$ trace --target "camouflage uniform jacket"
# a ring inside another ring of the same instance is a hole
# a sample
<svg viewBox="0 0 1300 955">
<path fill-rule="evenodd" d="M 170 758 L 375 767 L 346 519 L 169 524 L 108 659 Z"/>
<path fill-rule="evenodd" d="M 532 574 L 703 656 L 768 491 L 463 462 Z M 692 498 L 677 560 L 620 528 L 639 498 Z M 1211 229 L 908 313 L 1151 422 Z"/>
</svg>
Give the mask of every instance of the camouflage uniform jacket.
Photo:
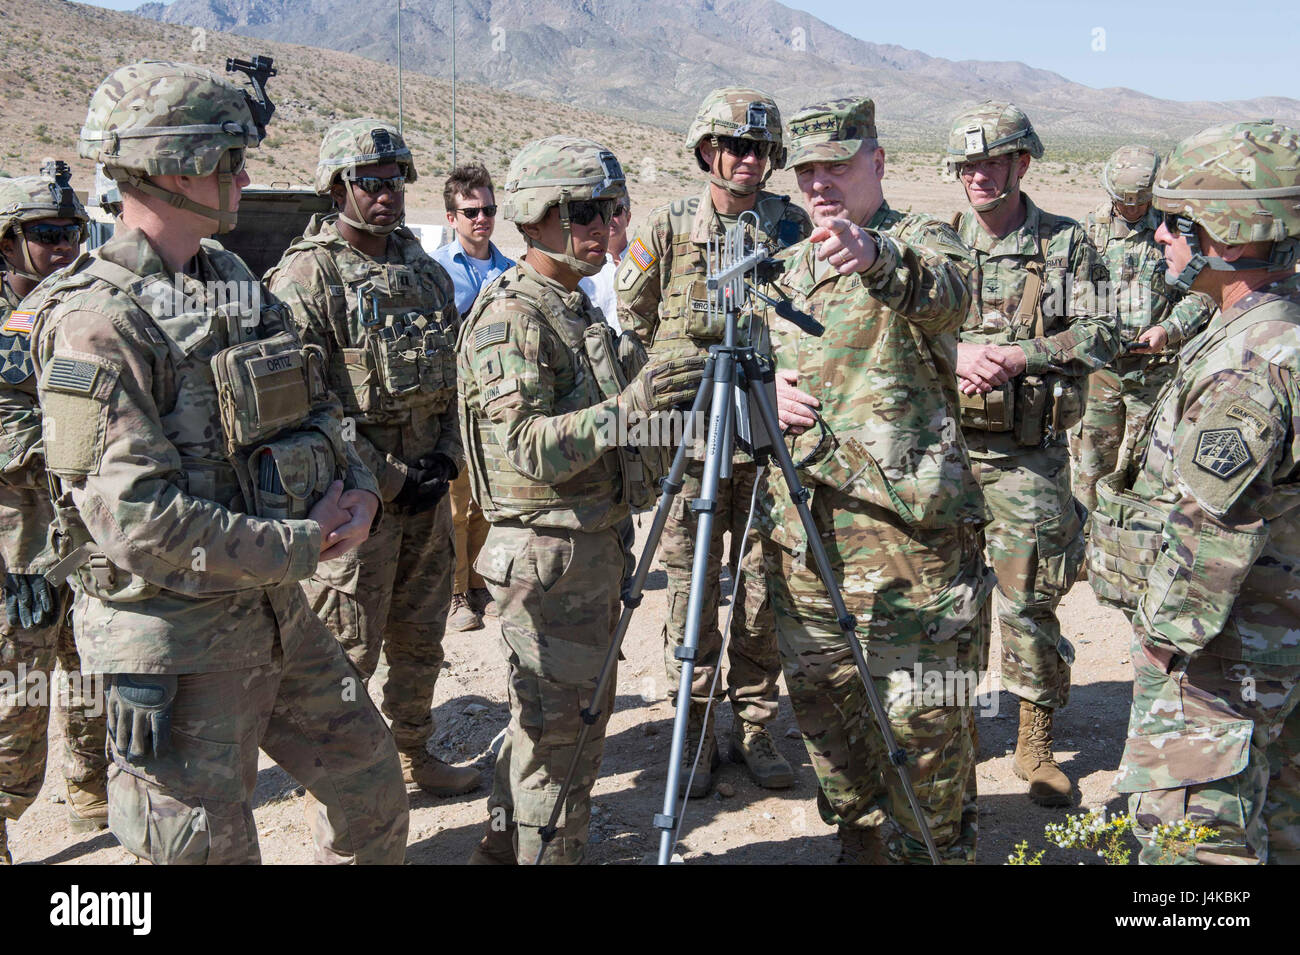
<svg viewBox="0 0 1300 955">
<path fill-rule="evenodd" d="M 654 357 L 707 351 L 708 346 L 721 341 L 724 330 L 706 328 L 707 296 L 705 286 L 708 242 L 726 231 L 714 208 L 709 187 L 699 198 L 680 199 L 655 209 L 639 227 L 623 256 L 615 280 L 621 327 L 637 335 Z M 806 238 L 813 230 L 807 213 L 786 197 L 759 191 L 754 209 L 759 219 L 759 231 L 773 253 Z"/>
<path fill-rule="evenodd" d="M 1194 336 L 1202 329 L 1213 311 L 1213 302 L 1201 293 L 1187 294 L 1168 285 L 1165 278 L 1166 269 L 1163 252 L 1154 237 L 1161 220 L 1158 212 L 1151 208 L 1137 223 L 1130 223 L 1114 213 L 1112 201 L 1107 200 L 1086 217 L 1086 227 L 1089 237 L 1108 269 L 1112 292 L 1118 307 L 1121 342 L 1135 341 L 1142 331 L 1159 324 L 1169 336 L 1169 345 L 1178 345 Z"/>
<path fill-rule="evenodd" d="M 54 517 L 44 472 L 40 419 L 27 330 L 9 326 L 10 314 L 19 309 L 20 299 L 11 287 L 0 278 L 0 348 L 4 353 L 0 376 L 0 564 L 0 570 L 19 574 L 36 572 Z"/>
<path fill-rule="evenodd" d="M 999 240 L 986 232 L 973 212 L 960 213 L 955 224 L 961 239 L 975 252 L 975 268 L 971 275 L 972 299 L 968 316 L 958 335 L 961 343 L 1004 345 L 1018 344 L 1027 357 L 1026 375 L 1053 375 L 1083 379 L 1092 371 L 1109 363 L 1119 351 L 1118 328 L 1113 316 L 1107 314 L 1104 294 L 1108 272 L 1082 227 L 1072 219 L 1043 212 L 1025 195 L 1027 214 L 1021 226 Z M 1029 311 L 1029 320 L 1016 321 L 1030 276 L 1029 262 L 1042 262 L 1043 275 L 1038 309 Z M 972 453 L 997 455 L 1021 453 L 1011 436 L 989 433 L 986 447 Z M 1037 314 L 1041 313 L 1042 334 L 1036 334 Z"/>
<path fill-rule="evenodd" d="M 314 520 L 268 520 L 245 513 L 244 495 L 225 449 L 217 389 L 210 359 L 236 335 L 217 314 L 214 287 L 186 274 L 182 286 L 183 301 L 205 303 L 200 309 L 152 316 L 141 301 L 88 271 L 99 258 L 136 276 L 146 301 L 151 288 L 173 287 L 176 279 L 141 231 L 120 229 L 106 244 L 71 265 L 52 289 L 33 331 L 47 468 L 58 478 L 57 508 L 76 506 L 67 518 L 78 523 L 117 570 L 143 582 L 131 599 L 100 599 L 79 588 L 75 618 L 78 648 L 87 672 L 184 673 L 240 669 L 269 663 L 277 636 L 288 654 L 297 635 L 287 624 L 293 602 L 302 599 L 298 582 L 313 574 L 320 554 L 321 528 Z M 257 322 L 240 315 L 240 338 L 262 340 L 280 333 L 297 340 L 282 306 L 265 307 L 274 300 L 266 292 Z M 215 243 L 206 242 L 191 264 L 199 276 L 243 273 L 256 282 L 240 261 Z M 374 479 L 348 443 L 338 439 L 346 454 L 345 486 L 378 493 Z M 339 428 L 340 406 L 329 397 L 311 408 Z"/>
<path fill-rule="evenodd" d="M 403 487 L 408 466 L 434 452 L 444 454 L 462 468 L 463 456 L 456 413 L 454 371 L 454 344 L 459 322 L 451 280 L 408 229 L 400 228 L 390 235 L 386 256 L 379 261 L 362 254 L 338 233 L 337 214 L 313 218 L 304 233 L 265 277 L 267 287 L 290 308 L 303 341 L 325 349 L 330 387 L 343 402 L 345 414 L 357 420 L 356 449 L 378 481 L 384 501 L 391 500 Z M 385 392 L 375 370 L 376 350 L 369 346 L 377 328 L 361 324 L 357 290 L 386 264 L 409 267 L 419 285 L 411 298 L 423 300 L 422 314 L 433 320 L 435 347 L 418 358 L 446 367 L 434 373 L 440 380 L 426 383 L 408 393 L 392 397 Z"/>
<path fill-rule="evenodd" d="M 1300 412 L 1300 276 L 1294 276 L 1251 294 L 1214 317 L 1205 332 L 1186 346 L 1179 357 L 1179 369 L 1153 415 L 1153 431 L 1133 485 L 1133 494 L 1166 513 L 1161 542 L 1135 622 L 1148 642 L 1187 654 L 1202 650 L 1222 658 L 1267 664 L 1300 665 L 1300 605 L 1294 569 L 1300 557 L 1300 433 L 1294 423 Z M 1269 319 L 1243 328 L 1244 312 L 1269 307 Z"/>
<path fill-rule="evenodd" d="M 621 498 L 621 473 L 618 454 L 611 442 L 616 439 L 617 399 L 602 393 L 585 348 L 588 327 L 609 328 L 581 289 L 571 292 L 521 261 L 484 289 L 462 327 L 458 344 L 458 381 L 462 432 L 474 496 L 488 522 L 596 531 L 612 526 L 631 513 Z"/>
<path fill-rule="evenodd" d="M 966 555 L 955 546 L 961 527 L 976 530 L 986 522 L 984 503 L 956 417 L 956 331 L 969 309 L 971 254 L 947 224 L 923 215 L 903 215 L 883 204 L 866 225 L 880 249 L 876 263 L 862 273 L 844 276 L 815 257 L 815 247 L 805 240 L 780 255 L 788 267 L 776 283 L 798 308 L 810 313 L 827 328 L 823 337 L 808 336 L 778 317 L 772 330 L 777 366 L 798 371 L 798 387 L 821 400 L 820 414 L 835 438 L 834 451 L 816 455 L 799 476 L 813 489 L 812 513 L 834 562 L 843 564 L 842 585 L 849 605 L 864 593 L 886 592 L 914 606 L 925 602 L 955 579 Z M 804 550 L 804 531 L 784 482 L 772 481 L 773 540 L 796 555 Z M 792 454 L 797 462 L 819 442 L 817 427 L 795 438 Z"/>
</svg>

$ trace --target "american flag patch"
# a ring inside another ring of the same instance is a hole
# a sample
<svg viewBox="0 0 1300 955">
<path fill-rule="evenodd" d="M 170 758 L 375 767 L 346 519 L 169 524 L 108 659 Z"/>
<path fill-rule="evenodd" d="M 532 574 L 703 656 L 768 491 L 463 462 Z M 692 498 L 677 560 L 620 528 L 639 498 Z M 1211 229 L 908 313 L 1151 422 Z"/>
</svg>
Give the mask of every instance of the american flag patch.
<svg viewBox="0 0 1300 955">
<path fill-rule="evenodd" d="M 22 311 L 12 311 L 0 331 L 6 334 L 17 334 L 30 335 L 33 327 L 34 313 Z"/>
<path fill-rule="evenodd" d="M 49 366 L 46 375 L 46 387 L 57 390 L 79 394 L 90 394 L 93 389 L 99 368 L 91 362 L 61 357 L 56 357 Z"/>
<path fill-rule="evenodd" d="M 655 256 L 644 244 L 640 238 L 636 238 L 633 242 L 628 251 L 628 256 L 640 270 L 644 272 L 649 270 L 656 260 Z"/>
<path fill-rule="evenodd" d="M 488 346 L 504 342 L 508 336 L 508 326 L 506 322 L 497 322 L 478 327 L 475 331 L 474 338 L 475 351 L 480 350 Z"/>
</svg>

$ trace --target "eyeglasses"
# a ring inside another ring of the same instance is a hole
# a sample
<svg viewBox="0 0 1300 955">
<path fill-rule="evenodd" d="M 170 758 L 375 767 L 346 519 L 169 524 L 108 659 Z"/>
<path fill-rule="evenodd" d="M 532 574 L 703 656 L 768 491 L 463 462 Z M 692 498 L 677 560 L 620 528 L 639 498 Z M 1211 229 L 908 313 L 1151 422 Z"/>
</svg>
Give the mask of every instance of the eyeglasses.
<svg viewBox="0 0 1300 955">
<path fill-rule="evenodd" d="M 582 226 L 590 225 L 598 215 L 607 225 L 614 213 L 615 200 L 609 199 L 570 201 L 568 205 L 569 218 L 572 222 Z"/>
<path fill-rule="evenodd" d="M 478 219 L 482 214 L 488 218 L 493 218 L 497 215 L 498 206 L 494 204 L 480 207 L 467 207 L 456 210 L 470 220 Z"/>
<path fill-rule="evenodd" d="M 1167 231 L 1174 235 L 1180 235 L 1190 237 L 1195 237 L 1195 222 L 1191 219 L 1178 213 L 1164 212 L 1161 218 Z"/>
<path fill-rule="evenodd" d="M 981 160 L 961 162 L 958 167 L 958 174 L 961 178 L 968 179 L 973 178 L 977 172 L 981 172 L 988 176 L 999 173 L 1009 166 L 1011 159 L 1010 155 L 1005 155 Z"/>
<path fill-rule="evenodd" d="M 614 207 L 612 215 L 616 218 L 629 214 L 630 210 L 625 204 L 619 204 Z"/>
<path fill-rule="evenodd" d="M 406 177 L 402 175 L 389 177 L 378 177 L 368 176 L 354 177 L 344 176 L 344 181 L 357 185 L 368 195 L 376 195 L 385 190 L 395 194 L 404 192 Z"/>
<path fill-rule="evenodd" d="M 757 140 L 727 136 L 717 136 L 719 146 L 728 153 L 738 158 L 743 158 L 752 154 L 761 160 L 767 160 L 775 147 L 775 144 L 769 141 Z"/>
<path fill-rule="evenodd" d="M 229 172 L 234 175 L 238 175 L 244 171 L 246 163 L 246 149 L 242 147 L 228 149 L 227 155 L 229 158 Z"/>
<path fill-rule="evenodd" d="M 38 224 L 24 226 L 23 233 L 25 237 L 42 245 L 49 246 L 58 246 L 66 243 L 73 246 L 79 245 L 84 237 L 83 227 L 79 224 L 66 225 Z"/>
</svg>

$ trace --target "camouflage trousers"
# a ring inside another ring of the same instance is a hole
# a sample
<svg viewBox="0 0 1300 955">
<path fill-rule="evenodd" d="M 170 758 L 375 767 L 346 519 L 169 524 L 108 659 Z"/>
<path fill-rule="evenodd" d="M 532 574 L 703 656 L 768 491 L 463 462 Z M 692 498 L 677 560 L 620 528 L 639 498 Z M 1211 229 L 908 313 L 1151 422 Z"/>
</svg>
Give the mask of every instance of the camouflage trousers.
<svg viewBox="0 0 1300 955">
<path fill-rule="evenodd" d="M 874 611 L 847 596 L 849 611 L 857 616 L 858 637 L 897 744 L 907 753 L 912 784 L 942 860 L 954 863 L 975 862 L 977 826 L 975 691 L 987 663 L 991 625 L 991 576 L 984 566 L 976 531 L 941 531 L 941 546 L 950 553 L 964 555 L 963 567 L 954 583 L 915 607 L 888 607 L 882 597 Z M 819 783 L 818 809 L 826 824 L 871 829 L 882 827 L 891 860 L 904 864 L 930 864 L 927 850 L 871 709 L 851 651 L 815 572 L 805 567 L 802 558 L 782 550 L 767 566 L 776 630 L 792 708 Z M 820 606 L 809 597 L 815 590 L 821 590 Z"/>
<path fill-rule="evenodd" d="M 239 670 L 181 675 L 172 713 L 171 749 L 159 758 L 132 759 L 110 744 L 109 795 L 110 828 L 125 848 L 153 864 L 257 864 L 261 860 L 251 801 L 257 781 L 259 747 L 303 785 L 313 799 L 310 821 L 318 863 L 402 864 L 409 822 L 407 796 L 391 735 L 340 648 L 295 588 L 289 593 L 286 624 L 277 636 L 269 664 Z"/>
<path fill-rule="evenodd" d="M 105 683 L 101 674 L 82 674 L 71 626 L 67 622 L 71 601 L 69 588 L 61 588 L 56 624 L 38 631 L 14 630 L 0 618 L 0 669 L 9 676 L 0 687 L 0 818 L 18 819 L 36 798 L 42 786 L 46 770 L 48 723 L 53 704 L 63 732 L 62 771 L 66 781 L 83 789 L 102 792 L 108 767 L 105 752 Z M 60 667 L 56 681 L 55 660 Z"/>
<path fill-rule="evenodd" d="M 698 646 L 691 692 L 693 702 L 704 704 L 721 656 L 722 640 L 719 628 L 720 581 L 724 533 L 731 533 L 728 561 L 734 571 L 739 564 L 745 568 L 740 586 L 735 588 L 725 690 L 720 679 L 715 699 L 728 695 L 738 718 L 764 725 L 777 714 L 780 664 L 770 606 L 762 576 L 762 551 L 775 546 L 759 535 L 760 517 L 756 515 L 745 554 L 738 554 L 757 474 L 756 464 L 736 461 L 731 479 L 719 481 Z M 675 702 L 681 675 L 681 662 L 674 654 L 684 641 L 698 517 L 689 505 L 700 495 L 703 463 L 691 461 L 683 478 L 683 488 L 673 502 L 663 532 L 658 558 L 666 570 L 669 610 L 664 626 L 665 673 L 669 682 L 669 698 Z"/>
<path fill-rule="evenodd" d="M 489 526 L 481 510 L 471 495 L 468 468 L 460 473 L 451 486 L 449 492 L 452 519 L 454 530 L 456 555 L 452 593 L 465 595 L 471 589 L 485 588 L 484 580 L 472 566 L 483 545 Z"/>
<path fill-rule="evenodd" d="M 312 607 L 333 633 L 365 681 L 374 676 L 382 652 L 387 666 L 382 687 L 382 711 L 389 720 L 398 749 L 404 752 L 422 750 L 436 729 L 431 709 L 436 684 L 444 659 L 443 641 L 451 594 L 451 580 L 454 561 L 450 506 L 445 498 L 434 508 L 416 514 L 390 504 L 386 516 L 364 544 L 347 555 L 319 566 L 316 576 L 302 583 Z"/>
<path fill-rule="evenodd" d="M 989 556 L 998 580 L 1002 651 L 1001 686 L 1018 697 L 1049 708 L 1059 708 L 1068 703 L 1073 646 L 1062 635 L 1056 607 L 1078 577 L 1084 555 L 1083 512 L 1071 492 L 1069 454 L 1062 444 L 1042 448 L 1025 448 L 1012 455 L 980 457 L 972 446 L 972 468 L 981 486 L 992 519 L 986 528 Z"/>
<path fill-rule="evenodd" d="M 1202 653 L 1175 656 L 1168 672 L 1143 650 L 1140 623 L 1135 629 L 1132 656 L 1135 678 L 1128 737 L 1115 789 L 1129 794 L 1129 809 L 1137 821 L 1135 832 L 1142 846 L 1141 863 L 1258 864 L 1300 864 L 1300 674 L 1300 666 L 1248 663 Z M 1197 846 L 1156 838 L 1155 827 L 1184 820 L 1217 830 L 1217 835 Z"/>
<path fill-rule="evenodd" d="M 543 845 L 538 831 L 547 823 L 575 750 L 585 707 L 599 708 L 599 717 L 591 726 L 574 781 L 557 821 L 558 835 L 547 845 L 544 864 L 577 864 L 583 860 L 590 819 L 590 798 L 602 760 L 605 732 L 614 702 L 616 676 L 612 674 L 604 700 L 592 701 L 595 684 L 611 642 L 620 610 L 620 585 L 624 575 L 626 552 L 617 527 L 593 533 L 549 528 L 493 524 L 476 564 L 499 608 L 502 639 L 510 666 L 509 685 L 510 723 L 496 763 L 488 809 L 493 826 L 514 827 L 515 851 L 520 863 L 532 863 Z"/>
<path fill-rule="evenodd" d="M 1164 385 L 1177 371 L 1176 361 L 1122 358 L 1117 361 L 1117 370 L 1102 368 L 1091 375 L 1086 409 L 1082 420 L 1070 438 L 1071 455 L 1074 467 L 1073 480 L 1074 494 L 1089 511 L 1095 510 L 1097 501 L 1095 487 L 1100 478 L 1115 471 L 1127 427 L 1140 428 L 1152 409 L 1156 398 Z M 1134 449 L 1135 460 L 1141 454 L 1142 448 Z"/>
</svg>

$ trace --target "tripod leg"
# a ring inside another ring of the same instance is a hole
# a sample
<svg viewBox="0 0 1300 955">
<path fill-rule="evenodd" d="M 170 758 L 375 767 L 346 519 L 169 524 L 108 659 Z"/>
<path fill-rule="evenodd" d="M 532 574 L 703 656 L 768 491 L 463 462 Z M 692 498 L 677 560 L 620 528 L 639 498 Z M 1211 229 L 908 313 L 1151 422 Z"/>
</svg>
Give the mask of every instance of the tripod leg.
<svg viewBox="0 0 1300 955">
<path fill-rule="evenodd" d="M 591 728 L 600 718 L 599 702 L 604 698 L 634 611 L 641 603 L 645 581 L 649 573 L 673 501 L 682 488 L 682 479 L 686 469 L 687 441 L 683 440 L 676 450 L 669 473 L 661 483 L 663 492 L 655 511 L 647 541 L 640 556 L 635 573 L 621 595 L 623 608 L 595 686 L 591 704 L 580 712 L 582 724 L 572 757 L 546 825 L 538 832 L 542 845 L 533 864 L 540 864 L 547 846 L 557 834 L 557 821 L 574 782 Z M 713 359 L 710 359 L 690 413 L 689 422 L 695 422 L 708 406 L 712 396 L 711 374 Z"/>
<path fill-rule="evenodd" d="M 864 653 L 856 632 L 857 621 L 848 611 L 830 565 L 830 561 L 808 507 L 809 492 L 801 485 L 792 459 L 782 440 L 776 412 L 762 383 L 762 373 L 752 353 L 745 353 L 741 358 L 751 394 L 772 440 L 772 455 L 780 468 L 799 516 L 820 577 L 826 589 L 839 625 L 852 654 L 856 668 L 864 684 L 867 699 L 884 740 L 890 761 L 894 766 L 932 863 L 939 866 L 940 858 L 927 822 L 916 795 L 907 767 L 906 751 L 898 745 L 870 673 Z"/>
<path fill-rule="evenodd" d="M 732 395 L 736 373 L 735 362 L 727 349 L 715 347 L 711 351 L 713 362 L 711 381 L 705 379 L 712 389 L 705 461 L 699 499 L 691 505 L 698 516 L 695 547 L 683 645 L 674 652 L 682 664 L 666 785 L 662 811 L 654 817 L 654 825 L 661 830 L 657 864 L 666 865 L 670 860 L 678 817 L 678 794 L 682 756 L 685 744 L 696 653 L 698 646 L 716 502 L 723 461 L 723 450 L 730 447 L 727 435 L 735 414 Z"/>
</svg>

